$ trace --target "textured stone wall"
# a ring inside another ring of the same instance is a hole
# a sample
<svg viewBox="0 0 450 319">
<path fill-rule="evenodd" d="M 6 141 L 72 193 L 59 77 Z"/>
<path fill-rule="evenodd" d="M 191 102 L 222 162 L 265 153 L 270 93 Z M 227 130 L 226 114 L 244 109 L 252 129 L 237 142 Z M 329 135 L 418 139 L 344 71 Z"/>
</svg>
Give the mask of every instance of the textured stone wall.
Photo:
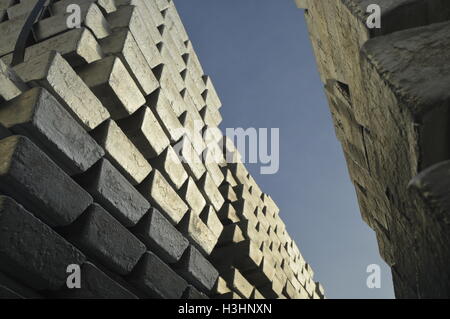
<svg viewBox="0 0 450 319">
<path fill-rule="evenodd" d="M 14 48 L 25 19 L 37 1 L 0 0 L 0 297 L 123 298 L 324 298 L 323 287 L 313 280 L 313 272 L 286 231 L 277 206 L 248 173 L 231 141 L 223 137 L 219 129 L 221 104 L 210 78 L 205 75 L 173 3 L 166 0 L 55 0 L 44 16 L 35 24 L 25 52 L 25 62 L 11 66 Z M 67 6 L 76 3 L 81 7 L 82 28 L 72 29 L 67 26 Z M 81 265 L 81 289 L 67 289 L 67 265 Z"/>
<path fill-rule="evenodd" d="M 448 173 L 450 154 L 450 127 L 449 123 L 450 87 L 450 2 L 444 0 L 297 0 L 297 5 L 305 10 L 305 15 L 321 78 L 324 84 L 338 139 L 342 144 L 350 175 L 355 187 L 363 220 L 376 232 L 381 256 L 391 266 L 396 296 L 402 298 L 450 297 L 450 250 L 449 205 L 450 193 Z M 366 26 L 368 4 L 378 4 L 381 8 L 381 29 L 371 29 Z"/>
</svg>

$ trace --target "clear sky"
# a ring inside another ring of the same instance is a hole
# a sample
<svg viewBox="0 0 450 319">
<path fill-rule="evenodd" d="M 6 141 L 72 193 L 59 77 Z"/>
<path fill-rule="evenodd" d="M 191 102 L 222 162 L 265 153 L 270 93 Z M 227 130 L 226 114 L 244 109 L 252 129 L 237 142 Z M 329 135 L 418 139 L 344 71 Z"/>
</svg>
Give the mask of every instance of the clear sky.
<svg viewBox="0 0 450 319">
<path fill-rule="evenodd" d="M 296 240 L 304 257 L 313 266 L 315 279 L 323 284 L 328 298 L 394 298 L 390 270 L 380 258 L 374 232 L 362 221 L 354 189 L 350 181 L 340 144 L 336 138 L 328 106 L 317 70 L 302 11 L 296 8 L 294 0 L 174 0 L 206 73 L 211 76 L 223 104 L 221 111 L 223 118 L 222 129 L 230 127 L 280 128 L 280 171 L 274 175 L 260 175 L 259 164 L 246 165 L 263 191 L 271 195 L 280 207 L 282 217 L 292 238 Z M 367 276 L 366 269 L 369 264 L 380 264 L 381 270 L 381 289 L 368 289 L 366 283 Z"/>
</svg>

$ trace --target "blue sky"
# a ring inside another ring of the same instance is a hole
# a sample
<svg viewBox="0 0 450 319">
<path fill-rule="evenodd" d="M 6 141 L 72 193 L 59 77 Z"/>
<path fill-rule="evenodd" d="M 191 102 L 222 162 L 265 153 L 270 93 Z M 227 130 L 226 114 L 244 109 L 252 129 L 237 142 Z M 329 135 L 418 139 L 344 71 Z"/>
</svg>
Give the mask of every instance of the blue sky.
<svg viewBox="0 0 450 319">
<path fill-rule="evenodd" d="M 280 128 L 280 171 L 273 175 L 259 175 L 260 166 L 256 164 L 246 165 L 263 191 L 271 195 L 281 209 L 281 215 L 291 236 L 295 239 L 304 257 L 313 266 L 315 279 L 323 284 L 328 298 L 394 298 L 390 270 L 380 258 L 374 232 L 362 221 L 353 187 L 349 178 L 341 147 L 335 136 L 333 125 L 309 40 L 302 10 L 296 8 L 294 0 L 175 0 L 175 3 L 205 71 L 212 79 L 223 105 L 221 111 L 223 118 L 222 129 L 230 127 Z M 369 264 L 380 264 L 381 270 L 381 289 L 369 289 L 366 285 L 367 274 L 366 269 Z"/>
</svg>

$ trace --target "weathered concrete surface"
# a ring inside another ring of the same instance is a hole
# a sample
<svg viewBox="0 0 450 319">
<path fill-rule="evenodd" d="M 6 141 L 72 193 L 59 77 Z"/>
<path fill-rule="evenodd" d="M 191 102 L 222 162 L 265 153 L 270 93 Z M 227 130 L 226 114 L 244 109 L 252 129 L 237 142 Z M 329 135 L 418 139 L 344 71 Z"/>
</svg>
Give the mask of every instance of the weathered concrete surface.
<svg viewBox="0 0 450 319">
<path fill-rule="evenodd" d="M 73 29 L 69 27 L 67 22 L 70 18 L 71 13 L 67 13 L 66 9 L 69 4 L 77 4 L 80 8 L 80 23 L 91 31 L 97 39 L 102 39 L 110 34 L 110 27 L 106 21 L 99 7 L 94 3 L 87 1 L 79 1 L 66 0 L 55 3 L 56 4 L 52 6 L 53 16 L 42 20 L 38 23 L 34 29 L 34 35 L 37 41 L 41 41 L 63 32 Z"/>
<path fill-rule="evenodd" d="M 206 88 L 204 92 L 202 93 L 205 101 L 208 106 L 213 107 L 219 109 L 222 105 L 222 104 L 218 96 L 214 86 L 210 77 L 206 75 L 202 76 Z"/>
<path fill-rule="evenodd" d="M 245 274 L 248 281 L 254 284 L 255 286 L 260 287 L 265 285 L 269 285 L 273 281 L 275 273 L 275 269 L 273 260 L 269 253 L 265 256 L 264 256 L 259 268 L 259 269 L 250 272 Z M 301 288 L 297 285 L 296 289 L 297 291 Z"/>
<path fill-rule="evenodd" d="M 51 52 L 36 57 L 14 67 L 15 72 L 26 82 L 28 82 L 33 86 L 41 86 L 45 88 L 55 96 L 58 100 L 79 122 L 85 129 L 90 130 L 96 127 L 110 116 L 109 113 L 81 79 L 77 75 L 71 67 L 59 53 Z"/>
<path fill-rule="evenodd" d="M 155 6 L 154 1 L 138 0 L 116 0 L 116 5 L 119 6 L 127 5 L 134 6 L 141 12 L 142 22 L 145 26 L 148 33 L 149 31 L 150 36 L 154 42 L 154 43 L 158 43 L 162 41 L 161 34 L 159 33 L 158 26 L 163 24 L 163 20 L 162 15 L 159 10 Z"/>
<path fill-rule="evenodd" d="M 242 298 L 249 299 L 251 296 L 254 289 L 254 288 L 247 280 L 239 271 L 239 270 L 233 267 L 230 268 L 222 272 L 222 274 L 223 278 L 227 281 L 231 288 L 237 292 Z"/>
<path fill-rule="evenodd" d="M 172 77 L 172 72 L 168 66 L 164 64 L 160 64 L 152 69 L 160 84 L 161 88 L 164 93 L 166 97 L 170 102 L 172 108 L 176 115 L 179 116 L 186 111 L 186 103 L 184 102 L 179 90 L 177 88 Z"/>
<path fill-rule="evenodd" d="M 159 155 L 168 147 L 170 143 L 153 112 L 151 109 L 144 105 L 132 115 L 120 121 L 119 124 L 123 130 L 133 142 L 144 156 L 147 159 L 155 157 Z"/>
<path fill-rule="evenodd" d="M 448 88 L 450 81 L 448 62 L 450 43 L 450 3 L 446 1 L 398 0 L 392 1 L 363 1 L 359 0 L 315 1 L 301 1 L 300 6 L 306 8 L 305 14 L 321 77 L 324 83 L 338 139 L 341 141 L 351 178 L 354 183 L 363 218 L 376 232 L 381 256 L 392 267 L 396 297 L 404 298 L 448 297 L 450 287 L 448 279 L 448 238 L 443 231 L 447 226 L 432 213 L 433 209 L 408 191 L 408 185 L 411 179 L 432 165 L 449 159 L 450 152 L 448 146 L 449 135 L 448 110 L 450 99 Z M 366 24 L 367 17 L 366 8 L 371 3 L 379 4 L 382 10 L 381 19 L 381 29 L 369 29 Z M 307 292 L 314 291 L 310 282 L 306 281 Z M 290 294 L 290 287 L 286 284 L 285 293 Z"/>
<path fill-rule="evenodd" d="M 204 165 L 201 159 L 198 155 L 194 149 L 190 140 L 185 134 L 173 147 L 180 159 L 189 175 L 197 181 L 201 179 L 204 174 L 206 170 Z"/>
<path fill-rule="evenodd" d="M 422 222 L 423 232 L 428 235 L 423 237 L 424 247 L 433 247 L 430 249 L 422 249 L 420 257 L 422 259 L 418 269 L 424 272 L 430 269 L 447 269 L 448 262 L 450 259 L 450 252 L 448 249 L 448 243 L 450 240 L 450 222 L 448 214 L 449 206 L 449 161 L 444 161 L 428 168 L 412 179 L 409 186 L 410 192 L 416 206 L 420 208 L 418 219 Z M 450 275 L 445 271 L 441 273 L 428 273 L 428 276 L 421 277 L 419 284 L 422 291 L 435 291 L 435 296 L 445 298 L 449 296 L 449 289 Z M 395 277 L 397 283 L 401 285 L 401 280 Z M 433 280 L 428 280 L 430 276 Z"/>
<path fill-rule="evenodd" d="M 85 173 L 77 177 L 77 181 L 92 195 L 95 201 L 100 204 L 120 222 L 127 227 L 135 226 L 148 210 L 151 206 L 148 202 L 130 183 L 107 159 L 104 158 L 99 161 L 90 169 Z"/>
<path fill-rule="evenodd" d="M 158 11 L 162 11 L 166 9 L 170 6 L 170 2 L 172 1 L 169 0 L 156 0 L 156 4 L 158 9 L 160 10 Z"/>
<path fill-rule="evenodd" d="M 116 168 L 134 185 L 141 183 L 148 175 L 152 169 L 150 165 L 138 149 L 128 138 L 118 125 L 113 120 L 108 120 L 91 133 L 96 140 L 98 144 L 104 148 L 107 157 Z"/>
<path fill-rule="evenodd" d="M 252 293 L 250 299 L 265 299 L 265 297 L 260 293 L 258 289 L 254 288 Z M 304 298 L 300 298 L 303 299 L 308 299 L 308 298 L 307 294 Z"/>
<path fill-rule="evenodd" d="M 224 225 L 236 223 L 240 221 L 240 219 L 236 213 L 236 211 L 233 206 L 229 203 L 225 203 L 222 207 L 218 212 L 218 216 L 221 221 Z"/>
<path fill-rule="evenodd" d="M 214 208 L 210 205 L 206 205 L 202 212 L 200 213 L 200 217 L 202 220 L 215 235 L 218 238 L 222 232 L 224 227 L 217 214 L 217 213 Z"/>
<path fill-rule="evenodd" d="M 184 58 L 187 68 L 192 72 L 192 76 L 195 83 L 199 89 L 200 93 L 201 92 L 205 91 L 206 87 L 206 86 L 202 78 L 202 77 L 204 73 L 203 69 L 194 49 L 192 42 L 189 40 L 187 40 L 186 44 L 187 50 L 187 54 L 186 52 L 183 56 L 183 60 Z"/>
<path fill-rule="evenodd" d="M 122 62 L 126 66 L 129 73 L 131 75 L 143 94 L 148 95 L 159 87 L 159 83 L 151 70 L 149 65 L 136 42 L 131 32 L 125 29 L 123 30 L 118 30 L 106 38 L 99 41 L 102 49 L 105 54 L 113 54 L 121 58 Z"/>
<path fill-rule="evenodd" d="M 164 94 L 160 88 L 147 97 L 147 104 L 154 112 L 162 128 L 163 128 L 171 143 L 175 143 L 181 139 L 185 133 L 185 129 L 181 124 L 177 116 L 173 110 L 168 99 L 166 98 Z"/>
<path fill-rule="evenodd" d="M 96 267 L 96 266 L 88 261 L 81 266 L 81 288 L 77 289 L 70 289 L 66 288 L 54 295 L 56 298 L 79 299 L 137 299 L 138 297 L 124 287 L 119 283 L 115 281 Z"/>
<path fill-rule="evenodd" d="M 140 192 L 149 200 L 151 204 L 157 208 L 166 215 L 173 224 L 178 224 L 188 210 L 188 207 L 183 200 L 164 178 L 160 172 L 156 169 L 151 172 L 149 176 L 139 187 Z"/>
<path fill-rule="evenodd" d="M 19 95 L 24 91 L 28 89 L 27 85 L 17 76 L 13 70 L 9 67 L 0 59 L 0 99 L 9 100 Z"/>
<path fill-rule="evenodd" d="M 18 39 L 20 33 L 21 27 L 25 22 L 25 17 L 13 20 L 8 20 L 0 24 L 0 30 L 1 34 L 5 37 L 0 46 L 0 57 L 1 57 L 14 51 L 15 44 Z"/>
<path fill-rule="evenodd" d="M 208 297 L 227 298 L 323 298 L 323 292 L 312 279 L 313 274 L 285 229 L 274 201 L 261 190 L 240 159 L 239 153 L 229 139 L 224 138 L 219 128 L 221 103 L 210 78 L 204 72 L 172 0 L 62 0 L 53 2 L 49 10 L 36 22 L 25 51 L 25 62 L 11 68 L 12 54 L 21 25 L 37 0 L 0 0 L 0 30 L 4 31 L 0 45 L 0 147 L 0 189 L 65 237 L 47 236 L 48 228 L 40 221 L 32 222 L 16 211 L 5 218 L 0 204 L 1 243 L 0 268 L 16 276 L 10 280 L 0 272 L 0 297 L 27 298 L 47 297 L 54 298 L 176 298 L 203 299 Z M 74 250 L 68 240 L 82 251 L 79 260 L 73 260 L 81 266 L 81 289 L 69 289 L 49 282 L 53 279 L 63 283 L 61 263 L 68 262 Z M 71 15 L 66 10 L 69 4 L 81 5 L 81 28 L 70 30 L 65 20 Z M 24 222 L 34 225 L 33 230 L 22 234 Z M 27 252 L 23 245 L 42 248 Z M 18 137 L 13 134 L 22 134 L 30 138 Z M 38 268 L 50 264 L 49 269 Z"/>
<path fill-rule="evenodd" d="M 149 65 L 153 68 L 158 65 L 161 64 L 162 60 L 161 56 L 156 46 L 157 40 L 153 39 L 151 35 L 151 31 L 147 28 L 144 21 L 147 20 L 141 16 L 145 13 L 133 6 L 126 5 L 118 7 L 118 10 L 108 15 L 107 20 L 113 29 L 114 30 L 120 28 L 128 28 L 133 35 Z"/>
<path fill-rule="evenodd" d="M 165 25 L 160 25 L 158 29 L 162 37 L 162 40 L 160 44 L 159 49 L 163 62 L 168 68 L 170 71 L 172 79 L 176 87 L 179 91 L 183 90 L 185 85 L 182 77 L 180 73 L 185 67 L 184 61 L 181 56 L 181 53 L 177 52 L 177 48 L 173 41 L 172 37 L 170 36 L 170 32 L 166 29 Z"/>
<path fill-rule="evenodd" d="M 148 296 L 153 298 L 174 299 L 180 299 L 188 284 L 168 266 L 155 255 L 149 251 L 144 254 L 144 255 L 139 263 L 134 270 L 130 278 L 130 282 L 145 292 Z"/>
<path fill-rule="evenodd" d="M 446 88 L 450 82 L 448 67 L 448 49 L 450 45 L 450 23 L 442 23 L 396 33 L 370 41 L 363 47 L 362 76 L 364 83 L 364 93 L 371 103 L 368 105 L 372 114 L 372 123 L 368 128 L 367 158 L 370 174 L 381 185 L 375 187 L 361 181 L 361 176 L 354 170 L 354 178 L 362 190 L 367 190 L 366 213 L 370 224 L 376 229 L 381 253 L 390 266 L 395 264 L 393 273 L 397 297 L 414 297 L 449 296 L 450 284 L 445 289 L 441 285 L 441 279 L 433 278 L 432 273 L 439 273 L 445 278 L 447 271 L 436 265 L 432 272 L 426 266 L 430 247 L 439 252 L 437 260 L 446 256 L 449 249 L 442 238 L 429 239 L 430 234 L 416 225 L 430 223 L 420 217 L 427 214 L 416 207 L 407 192 L 406 186 L 411 178 L 429 166 L 449 158 L 448 139 L 448 108 L 450 97 Z M 382 209 L 380 213 L 368 212 L 373 205 L 373 198 L 383 198 L 379 202 L 388 209 Z M 383 106 L 378 110 L 371 105 Z M 364 200 L 364 194 L 358 196 Z M 416 262 L 411 264 L 411 258 Z"/>
<path fill-rule="evenodd" d="M 0 285 L 2 286 L 11 292 L 19 296 L 17 297 L 20 298 L 38 299 L 42 298 L 42 295 L 33 291 L 33 290 L 28 287 L 25 286 L 18 281 L 8 276 L 1 272 L 0 273 Z M 17 275 L 16 278 L 18 277 Z"/>
<path fill-rule="evenodd" d="M 66 282 L 66 269 L 68 264 L 81 264 L 85 259 L 84 255 L 50 228 L 27 211 L 20 205 L 12 199 L 5 196 L 0 196 L 0 225 L 2 230 L 0 233 L 0 269 L 13 277 L 19 277 L 18 280 L 25 280 L 29 286 L 37 290 L 53 290 L 60 289 Z"/>
<path fill-rule="evenodd" d="M 204 124 L 199 114 L 194 112 L 198 112 L 194 109 L 191 109 L 192 112 L 188 111 L 183 112 L 179 117 L 181 123 L 185 129 L 187 135 L 191 141 L 195 151 L 199 155 L 201 155 L 206 146 L 203 140 L 200 132 Z"/>
<path fill-rule="evenodd" d="M 139 240 L 105 210 L 101 206 L 94 204 L 89 207 L 68 229 L 64 230 L 65 236 L 71 242 L 90 257 L 98 261 L 106 267 L 121 275 L 129 274 L 137 263 L 146 250 L 145 245 Z"/>
<path fill-rule="evenodd" d="M 171 146 L 169 145 L 159 156 L 149 161 L 153 167 L 157 169 L 162 172 L 166 178 L 172 185 L 175 189 L 180 191 L 190 206 L 195 206 L 196 209 L 201 211 L 204 205 L 201 204 L 201 199 L 195 194 L 196 190 L 194 188 L 193 192 L 190 192 L 195 185 L 194 183 L 193 187 L 189 187 L 193 183 L 187 184 L 185 188 L 181 189 L 185 182 L 189 178 L 183 165 L 175 152 Z M 188 199 L 188 194 L 192 194 L 192 198 L 190 195 Z M 197 205 L 193 203 L 197 201 Z M 198 188 L 196 193 L 199 193 Z"/>
<path fill-rule="evenodd" d="M 164 261 L 169 264 L 177 263 L 190 243 L 157 209 L 152 208 L 141 220 L 134 230 L 135 234 L 154 252 Z"/>
<path fill-rule="evenodd" d="M 205 166 L 214 183 L 217 187 L 219 187 L 224 179 L 224 176 L 219 165 L 219 163 L 223 163 L 221 158 L 216 157 L 211 150 L 209 148 L 204 151 L 203 155 Z"/>
<path fill-rule="evenodd" d="M 200 190 L 205 198 L 208 202 L 210 204 L 217 210 L 215 211 L 219 211 L 224 203 L 224 200 L 220 192 L 208 172 L 205 172 L 200 180 L 199 179 L 198 185 Z"/>
<path fill-rule="evenodd" d="M 214 294 L 217 295 L 223 295 L 231 292 L 231 291 L 227 285 L 227 282 L 220 276 L 219 276 L 213 289 Z"/>
<path fill-rule="evenodd" d="M 206 204 L 206 201 L 193 179 L 190 176 L 181 188 L 179 192 L 181 196 L 185 199 L 191 210 L 193 212 L 199 216 Z"/>
<path fill-rule="evenodd" d="M 227 181 L 221 185 L 219 189 L 221 193 L 224 198 L 225 202 L 230 203 L 237 201 L 237 196 L 233 189 L 233 188 Z"/>
<path fill-rule="evenodd" d="M 220 114 L 219 110 L 213 106 L 204 106 L 200 111 L 200 116 L 201 114 L 202 118 L 206 125 L 214 127 L 217 127 L 222 121 L 222 117 Z"/>
<path fill-rule="evenodd" d="M 0 140 L 0 189 L 2 193 L 12 197 L 21 203 L 29 210 L 38 216 L 51 226 L 65 226 L 73 222 L 92 202 L 92 197 L 69 177 L 36 146 L 28 138 L 21 136 L 12 136 Z"/>
<path fill-rule="evenodd" d="M 104 151 L 97 144 L 70 115 L 50 93 L 42 88 L 33 88 L 8 102 L 0 105 L 0 123 L 14 134 L 21 134 L 28 137 L 36 144 L 43 148 L 54 161 L 69 174 L 76 174 L 83 173 L 104 155 Z"/>
<path fill-rule="evenodd" d="M 117 10 L 116 1 L 114 0 L 63 0 L 54 4 L 52 9 L 55 10 L 55 9 L 63 11 L 62 9 L 69 4 L 78 4 L 91 3 L 95 3 L 101 10 L 103 14 L 108 14 Z"/>
<path fill-rule="evenodd" d="M 203 292 L 208 293 L 212 290 L 216 281 L 218 277 L 218 272 L 210 262 L 195 248 L 191 244 L 188 248 L 179 262 L 176 266 L 176 268 L 182 275 L 185 279 L 190 281 L 196 288 Z"/>
<path fill-rule="evenodd" d="M 195 247 L 201 251 L 204 255 L 209 256 L 213 250 L 216 244 L 218 239 L 216 235 L 212 232 L 200 218 L 197 214 L 190 210 L 183 218 L 178 225 L 178 229 L 188 238 Z"/>
<path fill-rule="evenodd" d="M 182 70 L 181 75 L 185 83 L 186 88 L 187 90 L 186 91 L 190 96 L 197 110 L 201 110 L 201 108 L 205 106 L 205 102 L 202 95 L 200 94 L 202 93 L 198 86 L 196 81 L 195 80 L 195 73 L 191 70 L 188 68 L 186 68 L 186 63 L 184 62 L 183 64 L 184 70 Z"/>
<path fill-rule="evenodd" d="M 183 294 L 182 299 L 208 299 L 208 297 L 204 294 L 200 292 L 194 287 L 190 285 L 189 285 Z"/>
<path fill-rule="evenodd" d="M 105 58 L 94 62 L 77 70 L 80 77 L 109 111 L 113 119 L 120 119 L 128 116 L 132 114 L 145 103 L 145 99 L 131 76 L 122 62 L 120 58 L 113 56 L 109 56 Z"/>
<path fill-rule="evenodd" d="M 243 271 L 247 271 L 257 269 L 261 263 L 263 255 L 259 248 L 250 240 L 241 241 L 235 245 L 226 246 L 222 248 L 215 250 L 212 256 L 213 260 L 217 263 L 221 265 L 232 265 Z"/>
<path fill-rule="evenodd" d="M 218 244 L 218 247 L 223 246 L 227 246 L 229 245 L 238 243 L 245 240 L 244 234 L 237 224 L 228 224 L 230 225 L 226 225 L 221 233 Z"/>
<path fill-rule="evenodd" d="M 73 67 L 79 66 L 88 63 L 101 59 L 104 55 L 98 43 L 92 33 L 86 28 L 83 27 L 79 29 L 74 29 L 28 47 L 25 52 L 25 62 L 51 50 L 54 50 L 61 54 L 70 64 Z M 12 54 L 9 54 L 1 58 L 8 66 L 12 60 Z"/>
</svg>

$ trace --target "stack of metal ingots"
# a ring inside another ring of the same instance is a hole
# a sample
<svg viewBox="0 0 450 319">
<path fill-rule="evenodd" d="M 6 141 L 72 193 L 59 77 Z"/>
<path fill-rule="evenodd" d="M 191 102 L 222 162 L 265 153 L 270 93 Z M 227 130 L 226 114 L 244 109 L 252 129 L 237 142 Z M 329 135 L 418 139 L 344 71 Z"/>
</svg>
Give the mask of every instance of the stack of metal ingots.
<svg viewBox="0 0 450 319">
<path fill-rule="evenodd" d="M 313 281 L 313 272 L 286 231 L 277 207 L 270 197 L 262 192 L 239 159 L 239 155 L 232 142 L 224 137 L 218 127 L 222 119 L 219 111 L 221 104 L 210 78 L 203 71 L 173 3 L 166 0 L 55 0 L 35 23 L 26 47 L 23 63 L 11 65 L 21 30 L 37 0 L 0 0 L 0 176 L 0 297 L 52 298 L 324 298 L 323 287 Z M 81 26 L 74 29 L 72 23 L 74 6 L 79 9 Z"/>
</svg>

